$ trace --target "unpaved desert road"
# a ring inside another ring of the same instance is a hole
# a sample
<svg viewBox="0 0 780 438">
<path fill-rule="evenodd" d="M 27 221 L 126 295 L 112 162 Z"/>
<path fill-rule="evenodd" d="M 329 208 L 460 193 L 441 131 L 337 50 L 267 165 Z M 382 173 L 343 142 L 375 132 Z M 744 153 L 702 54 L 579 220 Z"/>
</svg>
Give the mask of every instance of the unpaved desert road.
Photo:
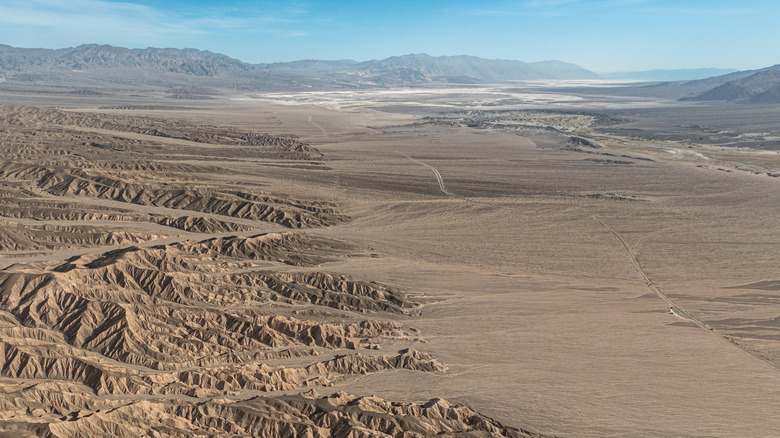
<svg viewBox="0 0 780 438">
<path fill-rule="evenodd" d="M 316 123 L 313 120 L 311 115 L 308 115 L 308 122 L 321 130 L 323 137 L 328 137 L 326 130 Z"/>
<path fill-rule="evenodd" d="M 653 282 L 648 277 L 637 260 L 636 257 L 622 236 L 604 222 L 595 216 L 592 216 L 594 220 L 615 236 L 624 248 L 630 261 L 641 278 L 648 287 L 661 299 L 666 303 L 669 308 L 671 314 L 679 318 L 693 323 L 702 328 L 712 332 L 730 344 L 775 368 L 780 369 L 779 365 L 743 346 L 725 334 L 720 332 L 701 320 L 691 315 L 683 309 L 673 300 L 657 288 Z"/>
<path fill-rule="evenodd" d="M 405 153 L 398 151 L 396 152 L 414 162 L 430 169 L 434 174 L 436 178 L 441 191 L 446 195 L 453 198 L 462 199 L 467 200 L 467 198 L 453 193 L 447 190 L 445 187 L 442 176 L 438 170 L 432 166 L 428 164 L 413 158 Z"/>
</svg>

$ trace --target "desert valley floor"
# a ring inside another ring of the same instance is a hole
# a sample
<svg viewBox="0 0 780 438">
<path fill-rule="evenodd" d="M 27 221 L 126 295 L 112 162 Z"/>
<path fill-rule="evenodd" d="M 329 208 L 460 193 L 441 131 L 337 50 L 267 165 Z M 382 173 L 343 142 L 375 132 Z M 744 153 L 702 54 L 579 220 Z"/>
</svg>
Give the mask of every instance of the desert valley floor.
<svg viewBox="0 0 780 438">
<path fill-rule="evenodd" d="M 629 104 L 617 100 L 578 109 L 573 101 L 540 101 L 515 110 L 484 108 L 481 96 L 453 93 L 408 96 L 402 92 L 345 96 L 310 93 L 174 101 L 160 97 L 36 95 L 8 92 L 0 96 L 0 408 L 0 428 L 6 436 L 126 436 L 247 435 L 352 436 L 438 434 L 483 436 L 698 437 L 780 435 L 780 157 L 777 152 L 744 150 L 623 136 L 596 129 L 613 123 L 599 108 Z M 547 104 L 565 105 L 565 112 L 533 109 Z"/>
</svg>

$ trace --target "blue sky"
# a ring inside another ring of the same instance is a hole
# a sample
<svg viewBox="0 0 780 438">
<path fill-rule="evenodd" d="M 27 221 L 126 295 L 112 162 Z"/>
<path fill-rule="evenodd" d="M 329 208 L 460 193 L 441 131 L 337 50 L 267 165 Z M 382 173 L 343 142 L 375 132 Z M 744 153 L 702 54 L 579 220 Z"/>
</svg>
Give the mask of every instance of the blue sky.
<svg viewBox="0 0 780 438">
<path fill-rule="evenodd" d="M 434 56 L 466 54 L 484 57 L 535 61 L 556 59 L 573 62 L 599 72 L 654 69 L 712 67 L 746 69 L 763 67 L 780 63 L 780 2 L 773 0 L 611 0 L 423 1 L 374 1 L 180 0 L 0 0 L 0 43 L 21 47 L 63 48 L 92 42 L 135 48 L 156 47 L 196 48 L 218 52 L 252 63 L 313 59 L 354 59 L 360 61 L 410 53 L 427 53 Z"/>
</svg>

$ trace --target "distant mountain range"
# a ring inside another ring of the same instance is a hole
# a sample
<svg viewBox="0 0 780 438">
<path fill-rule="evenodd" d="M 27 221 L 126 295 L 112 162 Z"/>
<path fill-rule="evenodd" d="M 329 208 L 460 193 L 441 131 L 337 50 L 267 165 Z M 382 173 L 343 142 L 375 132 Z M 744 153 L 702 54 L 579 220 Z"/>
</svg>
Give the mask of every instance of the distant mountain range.
<svg viewBox="0 0 780 438">
<path fill-rule="evenodd" d="M 325 75 L 329 77 L 347 77 L 355 81 L 365 82 L 383 85 L 429 83 L 433 82 L 450 83 L 470 83 L 499 82 L 520 80 L 569 79 L 599 79 L 598 75 L 577 65 L 558 61 L 548 61 L 529 63 L 507 60 L 492 60 L 471 56 L 446 56 L 434 57 L 424 54 L 412 54 L 357 63 L 345 61 L 336 68 L 334 64 L 328 65 L 332 70 Z M 279 68 L 285 68 L 302 75 L 311 75 L 311 65 L 302 65 L 298 63 L 275 64 Z M 319 69 L 318 73 L 325 72 Z"/>
<path fill-rule="evenodd" d="M 740 103 L 767 104 L 780 103 L 780 64 L 757 70 L 742 71 L 699 81 L 692 81 L 687 85 L 698 86 L 705 85 L 713 87 L 694 96 L 683 97 L 679 100 L 696 101 L 724 101 Z"/>
<path fill-rule="evenodd" d="M 66 49 L 29 49 L 0 45 L 0 89 L 13 89 L 27 92 L 54 91 L 64 93 L 94 94 L 111 90 L 156 90 L 168 93 L 168 97 L 179 99 L 208 99 L 212 95 L 226 90 L 255 91 L 288 91 L 322 89 L 349 89 L 448 84 L 478 84 L 533 80 L 565 80 L 600 79 L 599 75 L 577 65 L 559 61 L 528 62 L 488 59 L 471 56 L 431 56 L 424 54 L 412 54 L 362 62 L 350 60 L 306 60 L 278 63 L 250 64 L 221 54 L 193 49 L 150 48 L 136 49 L 90 44 Z M 656 85 L 647 92 L 695 101 L 725 101 L 743 103 L 780 103 L 780 64 L 762 69 L 715 75 L 724 71 L 715 69 L 663 70 L 607 74 L 607 78 L 622 78 L 674 81 Z M 682 78 L 712 76 L 705 79 L 683 82 Z"/>
<path fill-rule="evenodd" d="M 24 71 L 33 68 L 41 68 L 45 67 L 75 71 L 99 68 L 122 68 L 149 69 L 165 72 L 187 74 L 199 76 L 215 76 L 223 72 L 249 71 L 252 67 L 239 61 L 220 54 L 192 49 L 167 49 L 149 48 L 141 50 L 101 45 L 83 45 L 75 48 L 51 50 L 45 49 L 22 49 L 0 44 L 0 68 L 7 71 Z"/>
<path fill-rule="evenodd" d="M 450 56 L 434 57 L 423 54 L 407 55 L 363 62 L 349 60 L 329 61 L 312 60 L 267 64 L 250 64 L 216 53 L 192 49 L 162 49 L 158 48 L 136 49 L 91 44 L 65 49 L 29 49 L 0 45 L 0 82 L 28 84 L 56 84 L 60 86 L 126 87 L 147 86 L 176 86 L 187 85 L 205 87 L 251 89 L 337 88 L 409 86 L 442 83 L 483 83 L 528 80 L 599 79 L 598 75 L 577 65 L 558 61 L 548 61 L 528 63 L 508 60 L 492 60 L 469 56 Z"/>
<path fill-rule="evenodd" d="M 633 80 L 650 81 L 687 81 L 719 76 L 735 72 L 738 70 L 732 69 L 706 68 L 700 68 L 696 69 L 659 69 L 639 71 L 600 73 L 601 77 L 605 79 Z"/>
</svg>

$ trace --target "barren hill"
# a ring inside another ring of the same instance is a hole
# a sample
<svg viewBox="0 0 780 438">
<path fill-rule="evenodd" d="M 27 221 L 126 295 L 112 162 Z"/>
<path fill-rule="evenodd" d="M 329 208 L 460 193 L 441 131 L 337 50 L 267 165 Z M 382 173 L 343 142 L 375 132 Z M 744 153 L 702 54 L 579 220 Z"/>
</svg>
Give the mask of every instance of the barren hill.
<svg viewBox="0 0 780 438">
<path fill-rule="evenodd" d="M 684 100 L 700 101 L 734 101 L 742 103 L 760 103 L 764 104 L 775 103 L 780 103 L 780 69 L 770 68 L 771 69 L 762 70 L 740 79 L 732 80 L 709 90 L 697 96 L 688 98 L 684 98 Z"/>
</svg>

